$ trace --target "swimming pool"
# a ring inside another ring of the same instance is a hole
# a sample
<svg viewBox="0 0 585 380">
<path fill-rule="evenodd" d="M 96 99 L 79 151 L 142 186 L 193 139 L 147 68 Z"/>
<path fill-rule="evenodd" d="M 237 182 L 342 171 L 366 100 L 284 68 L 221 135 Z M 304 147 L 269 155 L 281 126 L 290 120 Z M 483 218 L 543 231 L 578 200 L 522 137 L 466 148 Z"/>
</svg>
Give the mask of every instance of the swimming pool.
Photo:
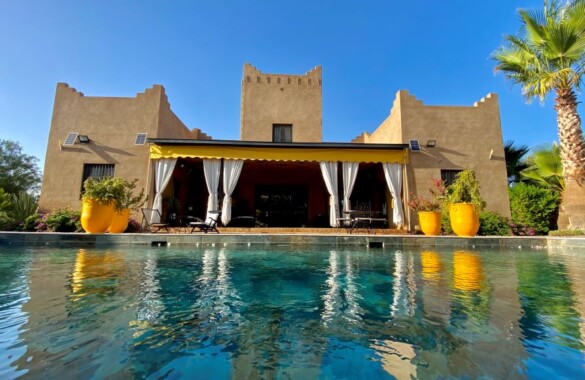
<svg viewBox="0 0 585 380">
<path fill-rule="evenodd" d="M 267 249 L 203 248 L 185 249 L 163 248 L 102 249 L 0 248 L 0 377 L 87 378 L 349 378 L 442 378 L 549 378 L 554 377 L 585 378 L 585 262 L 583 254 L 540 251 L 448 250 L 306 250 L 277 247 Z"/>
</svg>

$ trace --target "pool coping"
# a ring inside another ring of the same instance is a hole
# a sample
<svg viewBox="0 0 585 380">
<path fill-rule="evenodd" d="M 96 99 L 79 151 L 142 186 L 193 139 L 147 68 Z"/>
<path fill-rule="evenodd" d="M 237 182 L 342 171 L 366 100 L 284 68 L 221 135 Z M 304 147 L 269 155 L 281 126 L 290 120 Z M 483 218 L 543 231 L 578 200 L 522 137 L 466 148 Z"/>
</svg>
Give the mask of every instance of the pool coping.
<svg viewBox="0 0 585 380">
<path fill-rule="evenodd" d="M 503 248 L 507 249 L 512 248 L 518 249 L 529 248 L 535 249 L 558 248 L 585 249 L 585 237 L 561 237 L 539 236 L 526 237 L 510 236 L 464 237 L 448 236 L 400 235 L 353 235 L 344 233 L 334 234 L 308 234 L 296 233 L 266 234 L 236 233 L 206 234 L 201 233 L 189 234 L 137 233 L 111 234 L 11 232 L 0 232 L 0 246 L 33 246 L 78 247 L 139 246 L 220 246 L 224 247 L 262 245 L 325 246 L 336 247 L 409 248 L 425 247 L 434 248 L 457 248 L 472 249 L 478 247 Z"/>
</svg>

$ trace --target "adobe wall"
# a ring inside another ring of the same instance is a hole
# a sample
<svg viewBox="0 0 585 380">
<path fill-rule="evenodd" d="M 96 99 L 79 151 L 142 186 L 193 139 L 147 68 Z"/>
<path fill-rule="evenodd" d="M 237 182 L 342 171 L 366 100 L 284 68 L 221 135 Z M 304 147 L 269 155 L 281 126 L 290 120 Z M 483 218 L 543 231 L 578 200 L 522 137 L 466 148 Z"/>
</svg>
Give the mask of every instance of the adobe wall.
<svg viewBox="0 0 585 380">
<path fill-rule="evenodd" d="M 427 196 L 431 178 L 440 178 L 441 169 L 452 170 L 471 169 L 475 171 L 481 187 L 481 194 L 487 202 L 487 209 L 509 217 L 510 213 L 506 168 L 497 94 L 489 94 L 471 106 L 429 106 L 403 90 L 398 92 L 391 115 L 370 137 L 371 143 L 407 143 L 413 139 L 419 140 L 422 152 L 409 152 L 410 163 L 407 167 L 407 177 L 406 186 L 408 192 Z M 427 140 L 436 140 L 436 148 L 426 148 Z M 415 222 L 417 217 L 412 213 Z"/>
<path fill-rule="evenodd" d="M 47 209 L 66 207 L 79 209 L 84 164 L 115 164 L 115 175 L 130 180 L 138 177 L 137 188 L 152 187 L 152 175 L 149 171 L 149 151 L 148 144 L 134 145 L 136 133 L 147 133 L 148 137 L 188 138 L 192 134 L 171 111 L 163 87 L 159 85 L 155 85 L 134 97 L 87 97 L 64 83 L 59 83 L 57 87 L 44 168 L 40 199 L 40 207 Z M 89 136 L 90 144 L 82 144 L 78 142 L 71 146 L 61 145 L 71 131 Z"/>
<path fill-rule="evenodd" d="M 245 64 L 242 82 L 241 117 L 241 131 L 240 138 L 244 141 L 272 141 L 272 124 L 293 124 L 293 142 L 322 142 L 322 71 L 320 65 L 303 75 L 264 74 L 250 64 Z"/>
</svg>

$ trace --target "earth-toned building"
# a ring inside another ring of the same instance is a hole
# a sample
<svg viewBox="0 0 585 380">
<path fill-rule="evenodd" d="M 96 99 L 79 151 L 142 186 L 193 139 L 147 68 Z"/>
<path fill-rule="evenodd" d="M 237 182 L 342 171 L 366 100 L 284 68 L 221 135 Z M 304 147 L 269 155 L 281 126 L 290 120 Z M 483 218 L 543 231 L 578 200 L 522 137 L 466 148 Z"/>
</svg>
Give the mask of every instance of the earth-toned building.
<svg viewBox="0 0 585 380">
<path fill-rule="evenodd" d="M 457 172 L 466 169 L 475 169 L 488 209 L 509 217 L 506 169 L 497 95 L 489 94 L 472 106 L 428 106 L 404 90 L 398 92 L 388 117 L 372 132 L 365 132 L 350 142 L 322 142 L 322 86 L 321 67 L 316 67 L 304 75 L 267 74 L 246 63 L 242 81 L 240 141 L 215 140 L 198 129 L 189 130 L 172 111 L 162 86 L 156 85 L 132 98 L 110 97 L 88 97 L 63 83 L 58 83 L 47 151 L 40 201 L 41 208 L 79 207 L 83 181 L 87 178 L 114 175 L 129 179 L 139 178 L 138 186 L 146 188 L 151 206 L 160 210 L 164 218 L 178 219 L 184 216 L 204 217 L 207 211 L 221 209 L 224 226 L 321 227 L 342 225 L 349 210 L 367 210 L 392 227 L 415 228 L 417 215 L 404 207 L 410 193 L 426 195 L 432 177 L 451 181 Z"/>
</svg>

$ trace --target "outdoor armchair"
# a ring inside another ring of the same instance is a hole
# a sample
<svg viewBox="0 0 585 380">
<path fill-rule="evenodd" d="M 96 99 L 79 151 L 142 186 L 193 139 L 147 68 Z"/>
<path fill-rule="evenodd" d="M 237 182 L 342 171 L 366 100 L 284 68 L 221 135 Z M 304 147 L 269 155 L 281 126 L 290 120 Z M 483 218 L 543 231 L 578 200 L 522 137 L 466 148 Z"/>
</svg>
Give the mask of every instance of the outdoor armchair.
<svg viewBox="0 0 585 380">
<path fill-rule="evenodd" d="M 155 233 L 164 228 L 169 233 L 168 227 L 168 223 L 162 223 L 162 217 L 158 209 L 149 209 L 143 208 L 142 213 L 144 218 L 143 221 L 150 232 Z M 157 229 L 154 232 L 153 229 Z"/>
<path fill-rule="evenodd" d="M 211 232 L 209 231 L 219 233 L 216 227 L 218 222 L 220 218 L 221 212 L 219 211 L 210 211 L 205 221 L 199 219 L 193 222 L 188 223 L 192 227 L 191 232 L 194 232 L 197 227 L 203 233 Z"/>
</svg>

